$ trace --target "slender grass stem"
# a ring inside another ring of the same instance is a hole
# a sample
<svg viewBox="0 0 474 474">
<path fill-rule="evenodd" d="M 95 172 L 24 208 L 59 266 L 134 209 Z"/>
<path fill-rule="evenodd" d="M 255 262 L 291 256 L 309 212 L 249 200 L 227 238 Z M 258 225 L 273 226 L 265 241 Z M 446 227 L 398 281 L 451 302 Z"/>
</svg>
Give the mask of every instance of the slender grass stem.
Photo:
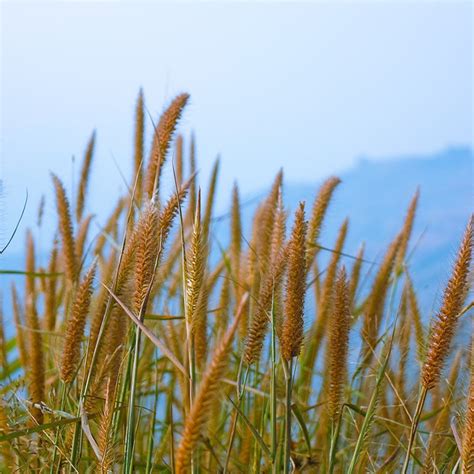
<svg viewBox="0 0 474 474">
<path fill-rule="evenodd" d="M 276 346 L 275 315 L 272 307 L 271 334 L 271 376 L 270 399 L 271 409 L 270 413 L 271 429 L 271 452 L 272 456 L 273 472 L 275 472 L 276 466 L 276 457 L 278 444 L 277 427 L 277 409 L 276 386 Z"/>
<path fill-rule="evenodd" d="M 287 364 L 287 370 L 285 371 L 286 379 L 286 395 L 285 418 L 285 437 L 284 460 L 284 474 L 288 474 L 290 472 L 291 454 L 291 414 L 292 392 L 292 383 L 293 361 L 292 357 Z"/>
<path fill-rule="evenodd" d="M 133 359 L 131 371 L 130 388 L 128 409 L 127 426 L 125 440 L 124 472 L 129 474 L 133 472 L 134 442 L 135 420 L 135 408 L 136 388 L 138 364 L 141 338 L 141 331 L 137 326 L 135 329 L 135 341 L 130 355 L 133 356 Z"/>
<path fill-rule="evenodd" d="M 155 375 L 155 388 L 154 395 L 152 412 L 150 416 L 150 425 L 149 432 L 147 449 L 146 458 L 146 468 L 145 473 L 148 474 L 152 472 L 153 466 L 153 454 L 154 438 L 155 424 L 158 405 L 159 392 L 158 389 L 158 374 L 156 370 Z"/>
<path fill-rule="evenodd" d="M 426 398 L 428 390 L 425 386 L 422 386 L 420 392 L 412 422 L 406 456 L 402 470 L 402 474 L 406 474 L 408 470 L 413 446 L 416 435 L 419 422 Z"/>
<path fill-rule="evenodd" d="M 228 466 L 235 437 L 236 428 L 239 416 L 239 412 L 235 410 L 230 433 L 228 445 L 223 472 L 225 474 L 228 472 Z M 242 387 L 240 384 L 241 373 L 239 370 L 238 383 L 238 396 L 237 405 L 240 410 L 243 399 L 245 393 L 245 389 L 249 373 L 249 365 L 247 367 L 244 375 Z"/>
<path fill-rule="evenodd" d="M 337 421 L 334 425 L 334 421 L 331 422 L 331 437 L 329 455 L 329 474 L 331 474 L 334 472 L 335 464 L 335 457 L 337 449 L 337 445 L 340 432 L 341 425 L 342 419 L 342 410 L 337 419 Z"/>
<path fill-rule="evenodd" d="M 55 436 L 55 440 L 53 450 L 51 463 L 50 470 L 50 474 L 53 474 L 55 467 L 57 448 L 58 443 L 59 441 L 59 437 L 60 429 L 59 426 L 56 430 Z M 60 411 L 64 411 L 65 402 L 66 396 L 66 385 L 62 382 L 61 381 L 61 386 L 60 407 Z"/>
</svg>

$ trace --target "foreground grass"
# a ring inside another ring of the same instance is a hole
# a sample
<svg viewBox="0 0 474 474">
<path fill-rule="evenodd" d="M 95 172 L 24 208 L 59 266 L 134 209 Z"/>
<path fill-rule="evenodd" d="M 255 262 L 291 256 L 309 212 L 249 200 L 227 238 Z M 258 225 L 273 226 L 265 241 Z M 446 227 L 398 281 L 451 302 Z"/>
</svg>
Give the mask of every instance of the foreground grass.
<svg viewBox="0 0 474 474">
<path fill-rule="evenodd" d="M 5 311 L 15 319 L 16 337 L 9 341 L 0 333 L 0 358 L 3 402 L 0 406 L 0 456 L 3 472 L 263 472 L 474 472 L 474 391 L 472 355 L 468 346 L 453 354 L 452 345 L 460 319 L 470 318 L 472 303 L 468 304 L 474 224 L 469 220 L 438 312 L 432 316 L 429 331 L 424 325 L 406 261 L 419 193 L 413 197 L 399 231 L 378 263 L 365 260 L 363 246 L 354 258 L 343 253 L 349 221 L 343 222 L 327 263 L 320 256 L 320 235 L 326 211 L 341 181 L 330 177 L 317 192 L 313 203 L 303 204 L 289 217 L 282 199 L 283 175 L 279 172 L 271 189 L 255 211 L 251 236 L 243 236 L 238 188 L 232 190 L 229 224 L 230 242 L 224 249 L 211 234 L 218 169 L 216 162 L 204 200 L 197 185 L 194 139 L 185 153 L 183 136 L 173 137 L 189 96 L 178 95 L 158 120 L 147 158 L 144 152 L 144 101 L 141 92 L 137 102 L 133 175 L 127 195 L 118 198 L 113 211 L 99 235 L 91 236 L 92 214 L 86 214 L 87 187 L 94 154 L 95 134 L 87 147 L 72 208 L 60 177 L 52 176 L 58 214 L 58 240 L 53 242 L 47 269 L 36 266 L 34 233 L 27 231 L 24 289 L 12 285 L 12 306 Z M 167 199 L 160 194 L 160 176 L 173 147 L 174 192 Z M 313 302 L 317 312 L 308 311 L 308 301 Z M 471 381 L 467 393 L 463 378 Z"/>
</svg>

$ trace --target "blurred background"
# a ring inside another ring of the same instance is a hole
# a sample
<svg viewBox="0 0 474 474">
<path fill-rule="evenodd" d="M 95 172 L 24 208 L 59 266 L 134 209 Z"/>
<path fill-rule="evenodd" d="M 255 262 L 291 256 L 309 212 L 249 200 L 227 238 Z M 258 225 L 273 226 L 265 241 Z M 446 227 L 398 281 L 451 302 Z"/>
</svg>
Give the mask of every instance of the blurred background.
<svg viewBox="0 0 474 474">
<path fill-rule="evenodd" d="M 35 228 L 38 203 L 44 193 L 46 222 L 56 215 L 49 171 L 57 173 L 71 191 L 91 131 L 97 130 L 96 149 L 86 211 L 96 213 L 97 229 L 130 176 L 132 160 L 133 111 L 140 86 L 144 90 L 147 114 L 148 145 L 151 141 L 152 123 L 177 92 L 189 92 L 192 98 L 180 124 L 187 145 L 191 131 L 195 131 L 200 182 L 206 183 L 216 156 L 221 158 L 218 213 L 227 210 L 233 180 L 239 182 L 244 203 L 265 191 L 281 166 L 285 170 L 286 202 L 291 209 L 301 199 L 312 200 L 322 179 L 336 173 L 344 180 L 336 194 L 321 241 L 330 248 L 337 228 L 347 214 L 351 219 L 347 252 L 354 253 L 362 239 L 367 243 L 366 255 L 375 261 L 401 225 L 408 203 L 419 185 L 421 192 L 420 207 L 412 245 L 416 284 L 427 289 L 425 306 L 433 305 L 473 204 L 473 6 L 471 2 L 399 2 L 211 3 L 111 2 L 1 2 L 0 242 L 5 244 L 21 212 L 27 188 L 29 196 L 26 212 L 14 241 L 0 259 L 0 268 L 21 267 L 25 228 Z M 54 229 L 45 228 L 38 239 L 47 249 Z M 171 167 L 167 167 L 163 180 L 172 181 Z"/>
</svg>

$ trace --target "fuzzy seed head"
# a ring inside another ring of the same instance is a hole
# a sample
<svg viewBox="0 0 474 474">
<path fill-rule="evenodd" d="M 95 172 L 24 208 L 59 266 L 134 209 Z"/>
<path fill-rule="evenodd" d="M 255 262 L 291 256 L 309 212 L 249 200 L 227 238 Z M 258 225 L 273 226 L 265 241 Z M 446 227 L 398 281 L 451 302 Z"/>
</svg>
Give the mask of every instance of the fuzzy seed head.
<svg viewBox="0 0 474 474">
<path fill-rule="evenodd" d="M 66 335 L 62 359 L 60 376 L 65 383 L 69 383 L 73 380 L 80 358 L 80 352 L 81 342 L 83 337 L 86 320 L 89 309 L 93 288 L 92 287 L 96 267 L 95 262 L 87 273 L 78 287 L 75 297 L 70 318 L 68 319 L 66 329 Z"/>
<path fill-rule="evenodd" d="M 161 116 L 155 131 L 146 174 L 146 186 L 145 191 L 148 198 L 151 199 L 158 186 L 162 168 L 166 158 L 174 132 L 183 110 L 189 99 L 189 95 L 185 93 L 177 96 L 171 103 Z"/>
<path fill-rule="evenodd" d="M 300 203 L 298 210 L 296 212 L 294 225 L 288 247 L 288 271 L 286 287 L 286 295 L 284 307 L 284 319 L 281 342 L 282 354 L 285 359 L 289 360 L 293 357 L 297 357 L 300 353 L 303 340 L 304 322 L 304 304 L 306 288 L 306 231 L 307 225 L 305 221 L 304 208 L 304 204 Z"/>
<path fill-rule="evenodd" d="M 426 358 L 422 371 L 422 383 L 428 390 L 432 389 L 438 384 L 443 366 L 449 353 L 450 348 L 457 324 L 457 317 L 462 308 L 469 286 L 468 280 L 472 255 L 473 237 L 473 218 L 471 217 L 465 232 L 451 276 L 445 289 L 441 308 L 435 319 L 434 323 L 432 327 L 428 344 Z"/>
<path fill-rule="evenodd" d="M 75 281 L 77 269 L 77 260 L 75 250 L 75 248 L 69 204 L 63 184 L 56 175 L 52 174 L 52 177 L 56 195 L 57 210 L 59 219 L 59 228 L 65 264 L 65 271 L 67 280 L 71 283 Z"/>
<path fill-rule="evenodd" d="M 343 266 L 339 271 L 336 279 L 334 291 L 334 305 L 330 316 L 329 327 L 329 336 L 327 349 L 326 364 L 328 371 L 328 409 L 330 418 L 334 420 L 339 414 L 341 409 L 343 392 L 347 371 L 347 360 L 349 339 L 350 321 L 350 297 L 345 268 Z"/>
</svg>

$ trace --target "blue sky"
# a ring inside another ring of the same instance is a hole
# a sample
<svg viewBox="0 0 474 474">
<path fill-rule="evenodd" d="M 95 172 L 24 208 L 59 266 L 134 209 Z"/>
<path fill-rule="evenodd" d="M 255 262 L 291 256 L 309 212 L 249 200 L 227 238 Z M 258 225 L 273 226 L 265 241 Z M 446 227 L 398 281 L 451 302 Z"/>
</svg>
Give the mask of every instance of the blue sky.
<svg viewBox="0 0 474 474">
<path fill-rule="evenodd" d="M 7 216 L 4 232 L 12 225 L 27 186 L 31 198 L 24 225 L 32 225 L 40 195 L 47 191 L 46 214 L 54 215 L 49 170 L 55 170 L 70 187 L 72 176 L 71 155 L 81 157 L 90 132 L 96 127 L 98 144 L 89 207 L 101 215 L 123 185 L 118 168 L 129 177 L 132 149 L 132 122 L 135 99 L 140 85 L 144 88 L 147 107 L 155 120 L 164 106 L 177 92 L 188 91 L 193 97 L 182 122 L 182 131 L 196 130 L 201 181 L 206 182 L 214 157 L 221 154 L 221 194 L 226 201 L 232 181 L 237 178 L 245 194 L 265 187 L 283 165 L 287 182 L 315 182 L 325 175 L 349 168 L 360 155 L 382 159 L 405 154 L 430 153 L 454 144 L 472 145 L 472 67 L 473 15 L 471 2 L 417 2 L 214 3 L 84 2 L 29 3 L 1 2 L 0 172 L 6 189 L 2 205 Z"/>
</svg>

